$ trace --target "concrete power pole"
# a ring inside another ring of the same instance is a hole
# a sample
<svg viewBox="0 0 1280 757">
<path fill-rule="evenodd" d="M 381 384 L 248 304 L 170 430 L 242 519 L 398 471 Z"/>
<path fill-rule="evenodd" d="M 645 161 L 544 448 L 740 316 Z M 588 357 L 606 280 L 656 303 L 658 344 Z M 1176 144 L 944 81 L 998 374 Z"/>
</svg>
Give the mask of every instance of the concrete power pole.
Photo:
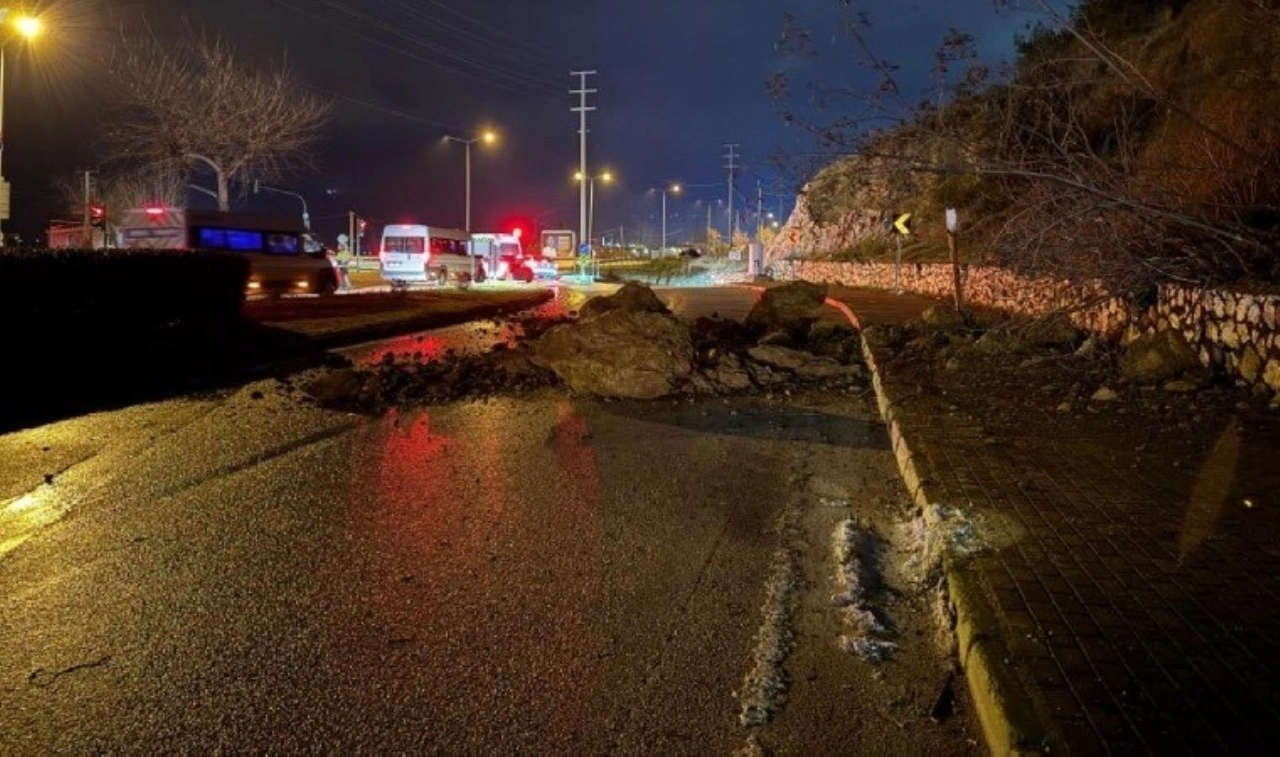
<svg viewBox="0 0 1280 757">
<path fill-rule="evenodd" d="M 757 191 L 758 195 L 757 202 L 757 229 L 756 242 L 762 241 L 763 223 L 763 194 L 762 183 L 759 179 L 757 182 Z"/>
<path fill-rule="evenodd" d="M 90 212 L 90 206 L 92 202 L 91 177 L 93 172 L 86 169 L 83 173 L 83 189 L 84 193 L 82 211 L 83 226 L 82 227 L 82 236 L 84 249 L 92 249 L 93 245 Z"/>
<path fill-rule="evenodd" d="M 587 77 L 597 75 L 596 70 L 571 72 L 570 75 L 579 79 L 578 88 L 569 92 L 579 97 L 578 106 L 571 108 L 571 112 L 578 113 L 580 118 L 579 130 L 580 138 L 580 171 L 583 179 L 580 183 L 580 211 L 579 244 L 589 243 L 588 234 L 588 179 L 589 175 L 587 163 L 587 113 L 595 111 L 596 107 L 587 105 L 587 96 L 598 93 L 598 89 L 588 89 L 587 84 Z"/>
<path fill-rule="evenodd" d="M 736 144 L 724 144 L 728 151 L 726 156 L 728 175 L 728 211 L 729 215 L 728 234 L 728 247 L 732 248 L 736 226 L 736 219 L 734 215 L 734 184 L 735 172 L 739 167 L 736 161 L 738 157 L 736 150 L 740 145 Z"/>
</svg>

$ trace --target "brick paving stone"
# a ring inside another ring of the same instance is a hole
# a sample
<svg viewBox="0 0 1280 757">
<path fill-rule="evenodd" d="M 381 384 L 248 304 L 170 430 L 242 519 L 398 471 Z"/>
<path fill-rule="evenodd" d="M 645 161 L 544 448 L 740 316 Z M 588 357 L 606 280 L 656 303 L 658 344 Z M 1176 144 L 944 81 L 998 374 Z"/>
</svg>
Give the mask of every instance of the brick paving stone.
<svg viewBox="0 0 1280 757">
<path fill-rule="evenodd" d="M 1001 618 L 1010 664 L 1030 685 L 1032 694 L 1052 716 L 1066 748 L 1077 753 L 1215 754 L 1268 752 L 1280 738 L 1280 511 L 1280 467 L 1274 463 L 1280 444 L 1280 424 L 1248 423 L 1231 493 L 1216 505 L 1194 504 L 1195 479 L 1226 419 L 1205 418 L 1181 440 L 1155 439 L 1123 402 L 1098 412 L 1134 415 L 1134 423 L 1103 423 L 1093 416 L 1055 416 L 1056 396 L 1043 396 L 1047 410 L 1033 415 L 1003 412 L 994 397 L 986 408 L 966 406 L 961 396 L 940 396 L 932 375 L 897 375 L 889 355 L 877 353 L 883 377 L 930 493 L 974 513 L 978 524 L 1007 524 L 1013 534 L 964 567 L 978 574 Z M 834 288 L 831 294 L 849 305 L 865 325 L 907 323 L 936 301 L 914 296 Z M 1185 453 L 1157 458 L 1138 454 L 1152 443 L 1186 442 Z M 1263 503 L 1251 508 L 1243 504 L 1245 496 Z"/>
</svg>

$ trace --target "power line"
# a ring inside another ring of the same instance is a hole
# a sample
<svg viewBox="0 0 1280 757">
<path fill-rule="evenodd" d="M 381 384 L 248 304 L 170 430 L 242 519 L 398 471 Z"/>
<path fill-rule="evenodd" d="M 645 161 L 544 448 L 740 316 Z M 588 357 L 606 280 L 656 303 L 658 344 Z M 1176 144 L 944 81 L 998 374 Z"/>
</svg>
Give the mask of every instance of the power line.
<svg viewBox="0 0 1280 757">
<path fill-rule="evenodd" d="M 489 30 L 492 34 L 541 53 L 551 62 L 562 63 L 566 60 L 559 52 L 535 44 L 497 28 L 483 21 L 436 0 L 425 0 L 430 4 L 478 26 Z"/>
<path fill-rule="evenodd" d="M 288 0 L 272 0 L 277 4 L 294 12 L 303 15 L 406 57 L 433 67 L 443 69 L 477 81 L 490 87 L 512 93 L 530 95 L 550 101 L 555 97 L 548 93 L 537 92 L 515 84 L 487 79 L 475 73 L 456 68 L 440 61 L 427 58 L 396 46 L 357 29 L 348 28 L 332 19 L 297 6 Z"/>
<path fill-rule="evenodd" d="M 408 113 L 395 109 L 355 98 L 312 85 L 303 83 L 305 87 L 322 94 L 373 110 L 402 118 L 452 131 L 459 131 L 464 129 L 454 124 L 447 123 Z"/>
<path fill-rule="evenodd" d="M 318 0 L 325 6 L 433 53 L 511 81 L 520 86 L 541 86 L 551 91 L 553 86 L 549 80 L 541 80 L 524 72 L 507 69 L 462 55 L 431 41 L 407 31 L 338 0 Z"/>
<path fill-rule="evenodd" d="M 483 28 L 490 29 L 489 33 L 474 31 L 446 19 L 437 14 L 427 13 L 401 0 L 380 0 L 385 4 L 399 9 L 410 18 L 442 30 L 448 34 L 467 38 L 475 43 L 489 46 L 488 52 L 496 52 L 509 56 L 513 62 L 521 59 L 527 63 L 553 63 L 559 65 L 565 60 L 544 53 L 523 50 L 517 45 L 493 45 L 495 37 L 510 37 L 504 33 L 477 20 L 471 22 Z"/>
</svg>

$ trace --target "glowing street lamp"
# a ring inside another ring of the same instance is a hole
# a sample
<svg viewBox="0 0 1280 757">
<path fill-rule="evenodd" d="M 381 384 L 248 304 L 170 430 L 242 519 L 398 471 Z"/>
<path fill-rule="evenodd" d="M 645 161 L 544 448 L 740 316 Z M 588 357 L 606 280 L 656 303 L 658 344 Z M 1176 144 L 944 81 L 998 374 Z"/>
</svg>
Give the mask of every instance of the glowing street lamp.
<svg viewBox="0 0 1280 757">
<path fill-rule="evenodd" d="M 43 30 L 43 23 L 38 17 L 24 15 L 16 18 L 13 23 L 14 27 L 21 36 L 30 41 L 42 34 Z"/>
<path fill-rule="evenodd" d="M 6 51 L 8 44 L 16 35 L 29 43 L 41 35 L 44 29 L 44 24 L 38 17 L 27 15 L 17 15 L 9 18 L 8 9 L 0 9 L 0 24 L 12 27 L 15 35 L 6 37 L 0 44 L 0 135 L 4 134 L 4 94 Z M 2 163 L 4 144 L 0 139 L 0 190 L 5 196 L 0 202 L 0 224 L 9 216 L 8 200 L 9 188 L 3 177 Z M 4 245 L 4 237 L 0 232 L 0 248 Z"/>
<path fill-rule="evenodd" d="M 682 190 L 681 185 L 677 182 L 662 190 L 662 243 L 661 248 L 664 254 L 667 248 L 667 198 L 668 192 L 679 195 Z"/>
<path fill-rule="evenodd" d="M 611 172 L 607 170 L 598 176 L 590 177 L 588 184 L 589 189 L 588 194 L 587 235 L 586 243 L 591 244 L 593 232 L 594 206 L 594 187 L 597 180 L 607 184 L 613 182 L 613 176 Z M 574 173 L 574 180 L 577 182 L 583 182 L 583 174 L 580 170 Z"/>
<path fill-rule="evenodd" d="M 470 235 L 471 229 L 471 146 L 478 142 L 488 145 L 494 145 L 498 139 L 496 132 L 487 129 L 479 135 L 470 139 L 447 135 L 443 139 L 444 143 L 455 142 L 465 145 L 465 231 Z"/>
</svg>

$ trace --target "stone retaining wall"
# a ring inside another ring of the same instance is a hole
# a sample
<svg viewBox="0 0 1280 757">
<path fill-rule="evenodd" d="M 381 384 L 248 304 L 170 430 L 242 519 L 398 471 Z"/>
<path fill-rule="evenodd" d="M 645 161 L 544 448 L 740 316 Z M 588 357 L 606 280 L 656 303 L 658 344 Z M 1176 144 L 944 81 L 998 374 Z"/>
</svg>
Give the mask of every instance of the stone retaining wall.
<svg viewBox="0 0 1280 757">
<path fill-rule="evenodd" d="M 1028 279 L 998 267 L 982 266 L 967 266 L 962 269 L 962 287 L 966 302 L 1034 317 L 1057 311 L 1065 312 L 1082 328 L 1112 338 L 1119 338 L 1130 324 L 1139 320 L 1125 302 L 1107 295 L 1100 284 L 1082 285 L 1047 279 Z M 894 263 L 846 263 L 793 260 L 773 262 L 774 277 L 781 279 L 803 279 L 816 282 L 885 289 L 894 289 Z M 903 290 L 941 298 L 952 297 L 952 271 L 949 264 L 922 264 L 908 263 L 901 266 L 899 285 Z"/>
<path fill-rule="evenodd" d="M 1160 290 L 1156 327 L 1180 330 L 1189 342 L 1199 353 L 1202 363 L 1220 368 L 1228 375 L 1252 385 L 1263 385 L 1280 393 L 1280 295 L 1259 295 L 1217 290 L 1209 290 L 1178 285 L 1162 285 Z"/>
<path fill-rule="evenodd" d="M 1030 279 L 998 267 L 973 266 L 963 269 L 962 284 L 966 302 L 1033 317 L 1057 311 L 1067 312 L 1079 327 L 1110 339 L 1133 339 L 1136 335 L 1164 328 L 1179 329 L 1198 352 L 1203 363 L 1250 385 L 1264 385 L 1280 393 L 1280 296 L 1247 294 L 1174 285 L 1161 285 L 1156 305 L 1142 310 L 1117 297 L 1109 297 L 1099 282 L 1082 284 L 1050 279 Z M 845 263 L 799 260 L 773 261 L 774 278 L 886 289 L 894 288 L 894 264 L 890 263 Z M 903 264 L 899 284 L 903 290 L 941 298 L 952 297 L 952 272 L 948 264 Z"/>
</svg>

